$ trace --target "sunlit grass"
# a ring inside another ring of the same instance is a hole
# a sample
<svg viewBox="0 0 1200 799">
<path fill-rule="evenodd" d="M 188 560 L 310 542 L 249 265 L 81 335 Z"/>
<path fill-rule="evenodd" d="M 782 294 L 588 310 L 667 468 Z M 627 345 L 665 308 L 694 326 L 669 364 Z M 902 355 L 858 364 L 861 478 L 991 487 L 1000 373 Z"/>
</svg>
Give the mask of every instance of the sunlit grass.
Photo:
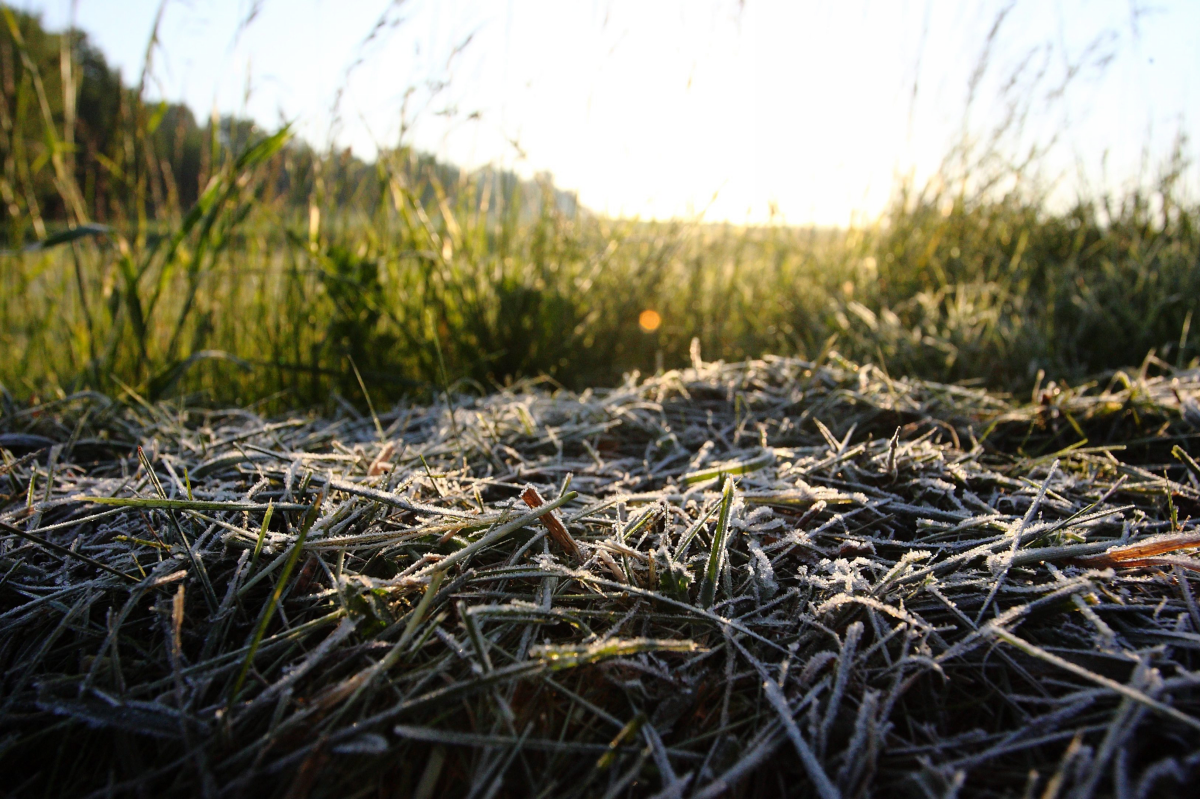
<svg viewBox="0 0 1200 799">
<path fill-rule="evenodd" d="M 130 89 L 112 137 L 121 145 L 103 165 L 114 179 L 108 189 L 78 185 L 63 159 L 69 115 L 38 110 L 38 91 L 72 70 L 48 70 L 60 53 L 43 42 L 42 67 L 32 58 L 4 98 L 12 109 L 7 185 L 14 190 L 6 208 L 11 250 L 0 256 L 0 385 L 14 397 L 52 397 L 87 388 L 153 400 L 182 395 L 213 403 L 264 403 L 263 409 L 339 404 L 435 393 L 485 392 L 523 379 L 545 377 L 572 388 L 615 384 L 633 370 L 644 374 L 689 364 L 694 339 L 707 359 L 738 360 L 770 353 L 818 358 L 830 348 L 895 373 L 1025 391 L 1040 380 L 1071 380 L 1156 357 L 1178 367 L 1200 355 L 1200 326 L 1192 324 L 1200 297 L 1200 207 L 1186 189 L 1186 141 L 1180 140 L 1174 156 L 1125 194 L 1084 196 L 1070 208 L 1050 207 L 1027 165 L 1010 166 L 994 152 L 954 152 L 927 186 L 900 184 L 884 217 L 847 230 L 610 219 L 584 211 L 546 182 L 522 182 L 509 172 L 467 173 L 403 146 L 381 152 L 375 164 L 354 166 L 336 151 L 323 157 L 282 131 L 268 136 L 234 120 L 213 120 L 203 143 L 193 128 L 186 155 L 202 167 L 191 207 L 183 207 L 170 164 L 182 156 L 154 137 L 165 107 L 146 107 Z M 44 220 L 34 194 L 57 190 L 60 223 Z M 105 214 L 108 228 L 92 227 L 86 196 Z M 11 27 L 37 28 L 29 18 L 9 15 Z M 49 246 L 19 249 L 34 234 Z"/>
<path fill-rule="evenodd" d="M 478 185 L 455 186 L 454 199 L 425 209 L 412 194 L 372 211 L 329 208 L 310 232 L 307 219 L 254 197 L 252 171 L 245 197 L 229 206 L 245 216 L 227 222 L 218 251 L 197 268 L 191 253 L 213 247 L 190 233 L 174 263 L 147 251 L 142 279 L 122 271 L 122 249 L 136 241 L 116 237 L 5 257 L 0 335 L 10 356 L 0 366 L 0 382 L 15 395 L 48 394 L 88 387 L 120 392 L 122 384 L 149 399 L 199 391 L 215 402 L 261 400 L 287 405 L 321 404 L 333 389 L 355 404 L 364 401 L 350 362 L 357 364 L 368 390 L 383 399 L 441 390 L 439 350 L 454 389 L 479 390 L 545 374 L 566 385 L 613 384 L 626 371 L 685 366 L 693 337 L 707 358 L 738 359 L 767 353 L 816 356 L 833 335 L 839 350 L 894 372 L 1014 388 L 1031 385 L 1040 371 L 1059 381 L 1143 361 L 1148 352 L 1176 366 L 1198 354 L 1195 314 L 1200 282 L 1197 210 L 1177 200 L 1169 183 L 1118 201 L 1093 201 L 1054 215 L 1018 197 L 955 199 L 948 215 L 939 210 L 945 197 L 899 198 L 889 216 L 871 228 L 849 231 L 607 220 L 580 213 L 570 219 L 550 206 L 532 217 L 478 209 Z"/>
</svg>

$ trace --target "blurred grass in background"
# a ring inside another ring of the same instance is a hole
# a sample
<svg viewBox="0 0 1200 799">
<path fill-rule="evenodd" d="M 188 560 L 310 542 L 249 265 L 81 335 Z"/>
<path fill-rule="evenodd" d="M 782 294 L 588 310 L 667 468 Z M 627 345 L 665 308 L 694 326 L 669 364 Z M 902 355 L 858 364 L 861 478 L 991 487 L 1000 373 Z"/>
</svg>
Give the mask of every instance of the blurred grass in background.
<svg viewBox="0 0 1200 799">
<path fill-rule="evenodd" d="M 201 127 L 182 106 L 144 103 L 141 88 L 125 89 L 81 34 L 47 34 L 35 18 L 6 9 L 0 44 L 3 232 L 9 250 L 0 260 L 0 385 L 14 397 L 128 389 L 150 400 L 186 394 L 211 403 L 263 403 L 266 408 L 327 405 L 336 396 L 362 403 L 358 374 L 376 401 L 445 389 L 479 390 L 543 374 L 573 388 L 614 383 L 623 373 L 685 366 L 694 337 L 708 360 L 799 354 L 815 357 L 832 346 L 854 359 L 881 363 L 889 372 L 1024 391 L 1044 374 L 1066 380 L 1143 362 L 1149 352 L 1171 365 L 1186 365 L 1200 355 L 1200 334 L 1192 324 L 1200 297 L 1200 208 L 1184 191 L 1186 141 L 1152 179 L 1117 196 L 1084 197 L 1068 208 L 1053 207 L 1025 165 L 1010 165 L 966 148 L 947 157 L 944 173 L 924 188 L 902 183 L 883 219 L 848 230 L 609 219 L 590 214 L 544 178 L 530 182 L 498 169 L 468 174 L 402 146 L 365 165 L 346 152 L 317 153 L 282 130 L 271 135 L 240 119 L 212 119 Z M 637 324 L 643 310 L 657 311 L 663 323 L 650 333 Z"/>
</svg>

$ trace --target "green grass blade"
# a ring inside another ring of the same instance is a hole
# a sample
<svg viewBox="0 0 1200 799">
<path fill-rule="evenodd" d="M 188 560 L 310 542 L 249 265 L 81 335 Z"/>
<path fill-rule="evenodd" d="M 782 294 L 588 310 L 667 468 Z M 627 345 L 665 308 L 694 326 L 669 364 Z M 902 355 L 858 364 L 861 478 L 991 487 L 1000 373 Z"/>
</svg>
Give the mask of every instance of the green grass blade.
<svg viewBox="0 0 1200 799">
<path fill-rule="evenodd" d="M 689 485 L 726 476 L 737 476 L 757 471 L 768 466 L 774 462 L 775 454 L 769 449 L 760 455 L 752 459 L 685 474 L 683 478 L 684 483 Z"/>
<path fill-rule="evenodd" d="M 701 584 L 700 595 L 701 606 L 706 609 L 711 607 L 715 598 L 716 585 L 726 549 L 729 513 L 733 497 L 733 480 L 732 476 L 726 476 L 722 496 L 719 516 L 710 551 L 704 579 Z"/>
<path fill-rule="evenodd" d="M 253 552 L 250 565 L 251 569 L 255 566 L 260 554 L 273 513 L 275 507 L 272 503 L 268 503 L 268 507 L 265 511 L 259 534 Z"/>
<path fill-rule="evenodd" d="M 259 646 L 302 550 L 305 539 L 318 517 L 324 498 L 324 493 L 320 493 L 314 500 L 303 520 L 301 529 L 293 545 L 271 596 L 261 616 L 258 624 L 253 634 L 248 652 L 230 693 L 230 705 L 234 702 L 241 689 Z"/>
<path fill-rule="evenodd" d="M 265 512 L 271 508 L 282 511 L 308 511 L 309 505 L 293 503 L 266 503 L 228 502 L 201 500 L 169 499 L 147 498 L 99 497 L 77 496 L 79 500 L 97 504 L 148 509 L 255 512 Z"/>
<path fill-rule="evenodd" d="M 585 645 L 536 646 L 530 649 L 530 656 L 547 664 L 552 671 L 567 669 L 595 663 L 617 657 L 624 657 L 649 652 L 674 652 L 689 653 L 700 651 L 701 647 L 693 641 L 686 639 L 661 639 L 636 638 L 632 639 L 611 639 Z"/>
</svg>

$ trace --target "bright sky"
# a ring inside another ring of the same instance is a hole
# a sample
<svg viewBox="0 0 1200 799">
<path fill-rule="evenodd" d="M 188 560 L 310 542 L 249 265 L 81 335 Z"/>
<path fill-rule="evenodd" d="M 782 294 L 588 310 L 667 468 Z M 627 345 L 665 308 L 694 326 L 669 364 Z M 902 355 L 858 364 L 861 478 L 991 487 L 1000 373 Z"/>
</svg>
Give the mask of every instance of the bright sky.
<svg viewBox="0 0 1200 799">
<path fill-rule="evenodd" d="M 1058 139 L 1045 170 L 1064 194 L 1074 192 L 1080 173 L 1093 186 L 1117 186 L 1146 177 L 1200 111 L 1200 2 L 1160 2 L 1142 13 L 1140 0 L 1016 0 L 1010 3 L 943 0 L 835 0 L 821 3 L 780 0 L 594 0 L 590 3 L 549 0 L 407 0 L 177 0 L 167 3 L 151 68 L 151 94 L 191 105 L 202 118 L 212 109 L 252 116 L 267 128 L 294 119 L 302 136 L 321 147 L 332 140 L 364 157 L 399 140 L 407 94 L 410 142 L 467 167 L 496 162 L 528 174 L 545 169 L 595 211 L 663 218 L 704 213 L 705 220 L 763 221 L 773 204 L 789 223 L 841 224 L 880 213 L 899 174 L 931 175 L 967 125 L 979 137 L 996 128 L 1014 98 L 1031 113 L 1024 137 L 1009 147 Z M 139 76 L 160 0 L 75 0 L 74 18 L 131 83 Z M 41 12 L 48 26 L 61 29 L 72 18 L 72 0 L 16 0 L 15 6 Z M 998 13 L 1010 7 L 991 48 L 989 65 L 967 115 L 968 86 Z M 1015 91 L 1000 88 L 1024 61 Z M 1065 93 L 1054 94 L 1069 72 L 1075 73 Z"/>
</svg>

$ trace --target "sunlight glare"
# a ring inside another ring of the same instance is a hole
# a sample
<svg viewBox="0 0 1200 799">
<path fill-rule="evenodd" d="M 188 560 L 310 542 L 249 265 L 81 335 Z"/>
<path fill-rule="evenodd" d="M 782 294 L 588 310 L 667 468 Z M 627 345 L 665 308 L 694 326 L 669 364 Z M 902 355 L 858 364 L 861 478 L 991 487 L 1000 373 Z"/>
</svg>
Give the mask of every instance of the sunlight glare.
<svg viewBox="0 0 1200 799">
<path fill-rule="evenodd" d="M 648 309 L 641 312 L 638 319 L 638 324 L 643 331 L 649 333 L 656 331 L 661 325 L 662 319 L 659 313 L 651 309 Z"/>
</svg>

